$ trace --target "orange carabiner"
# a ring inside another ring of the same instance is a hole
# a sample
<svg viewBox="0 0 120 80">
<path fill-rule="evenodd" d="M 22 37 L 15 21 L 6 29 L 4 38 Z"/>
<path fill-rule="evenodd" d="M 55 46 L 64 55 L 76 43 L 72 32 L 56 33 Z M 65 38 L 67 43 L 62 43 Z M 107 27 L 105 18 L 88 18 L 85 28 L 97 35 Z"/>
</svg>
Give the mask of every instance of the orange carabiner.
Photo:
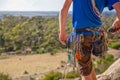
<svg viewBox="0 0 120 80">
<path fill-rule="evenodd" d="M 80 51 L 76 51 L 76 55 L 75 53 L 76 59 L 77 59 L 81 60 L 82 58 L 81 52 Z"/>
</svg>

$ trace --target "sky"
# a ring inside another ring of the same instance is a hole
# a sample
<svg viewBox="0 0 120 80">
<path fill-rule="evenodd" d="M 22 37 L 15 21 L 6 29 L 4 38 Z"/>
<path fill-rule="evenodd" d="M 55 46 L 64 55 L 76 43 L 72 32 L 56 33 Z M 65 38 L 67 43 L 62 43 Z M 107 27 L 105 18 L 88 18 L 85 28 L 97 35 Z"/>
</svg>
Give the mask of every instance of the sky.
<svg viewBox="0 0 120 80">
<path fill-rule="evenodd" d="M 59 11 L 62 7 L 63 4 L 65 0 L 0 0 L 0 11 Z M 71 11 L 71 8 L 70 9 Z"/>
</svg>

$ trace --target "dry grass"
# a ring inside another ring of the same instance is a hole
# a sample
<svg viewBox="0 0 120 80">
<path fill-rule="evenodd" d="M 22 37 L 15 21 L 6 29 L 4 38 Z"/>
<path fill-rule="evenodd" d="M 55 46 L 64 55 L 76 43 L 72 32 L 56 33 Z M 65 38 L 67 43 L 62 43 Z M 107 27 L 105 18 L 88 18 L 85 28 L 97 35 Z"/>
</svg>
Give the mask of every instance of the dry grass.
<svg viewBox="0 0 120 80">
<path fill-rule="evenodd" d="M 12 78 L 19 78 L 20 76 L 31 75 L 44 73 L 55 69 L 61 66 L 61 61 L 67 61 L 67 54 L 63 53 L 58 53 L 53 56 L 49 55 L 51 54 L 47 54 L 37 55 L 39 54 L 33 55 L 28 55 L 24 56 L 26 55 L 19 56 L 15 55 L 17 56 L 13 55 L 15 56 L 10 56 L 8 57 L 7 55 L 7 58 L 1 58 L 0 61 L 0 73 L 5 73 L 9 74 Z M 24 74 L 25 72 L 26 70 L 28 73 L 29 74 Z"/>
<path fill-rule="evenodd" d="M 16 79 L 14 78 L 18 78 L 22 76 L 27 76 L 36 74 L 39 75 L 43 73 L 49 72 L 49 71 L 57 69 L 59 67 L 61 67 L 61 63 L 65 61 L 66 63 L 67 59 L 67 53 L 58 53 L 54 55 L 53 56 L 49 54 L 45 54 L 39 55 L 40 54 L 30 55 L 21 55 L 17 56 L 19 55 L 5 56 L 0 56 L 0 73 L 2 73 L 9 74 L 12 78 Z M 110 49 L 108 52 L 113 55 L 116 56 L 120 56 L 119 53 L 120 55 L 120 51 L 114 50 L 115 49 Z"/>
</svg>

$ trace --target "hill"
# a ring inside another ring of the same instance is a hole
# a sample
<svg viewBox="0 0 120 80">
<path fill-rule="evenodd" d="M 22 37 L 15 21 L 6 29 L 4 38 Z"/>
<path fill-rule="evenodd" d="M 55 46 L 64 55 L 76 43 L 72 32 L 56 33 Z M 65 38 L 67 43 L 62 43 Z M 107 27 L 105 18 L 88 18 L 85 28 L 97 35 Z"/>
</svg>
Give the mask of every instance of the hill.
<svg viewBox="0 0 120 80">
<path fill-rule="evenodd" d="M 43 54 L 41 53 L 51 52 L 49 53 L 54 54 L 56 51 L 65 49 L 65 46 L 62 46 L 60 43 L 58 38 L 59 34 L 59 30 L 58 17 L 50 17 L 36 16 L 32 17 L 18 16 L 4 15 L 2 20 L 0 20 L 0 54 L 5 52 L 6 53 L 11 54 L 17 53 L 15 54 L 24 53 L 22 54 L 29 53 L 36 53 Z M 103 15 L 102 20 L 103 20 L 103 24 L 102 26 L 107 30 L 112 24 L 112 23 L 115 18 L 115 16 L 107 16 Z M 71 23 L 71 17 L 68 17 L 66 25 L 66 28 L 67 34 L 70 34 L 71 30 L 72 32 Z M 117 35 L 109 35 L 109 38 L 112 39 L 118 39 L 119 35 L 120 34 L 115 34 Z M 119 43 L 118 41 L 117 45 Z M 119 45 L 116 46 L 119 47 Z"/>
<path fill-rule="evenodd" d="M 37 16 L 50 17 L 57 17 L 59 13 L 58 11 L 0 11 L 0 18 L 3 18 L 4 15 L 19 16 L 32 17 Z M 114 11 L 104 11 L 103 14 L 107 16 L 116 15 L 116 12 Z M 68 16 L 72 16 L 72 12 L 71 10 L 68 14 Z"/>
</svg>

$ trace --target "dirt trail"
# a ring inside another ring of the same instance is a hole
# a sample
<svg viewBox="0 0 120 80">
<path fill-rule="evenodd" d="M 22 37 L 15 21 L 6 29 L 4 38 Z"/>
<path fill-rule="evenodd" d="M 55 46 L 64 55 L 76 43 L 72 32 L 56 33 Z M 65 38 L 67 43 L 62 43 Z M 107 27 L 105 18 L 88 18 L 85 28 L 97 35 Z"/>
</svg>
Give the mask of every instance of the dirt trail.
<svg viewBox="0 0 120 80">
<path fill-rule="evenodd" d="M 120 57 L 120 50 L 112 49 L 110 48 L 108 52 L 110 54 L 114 56 L 115 57 Z"/>
</svg>

